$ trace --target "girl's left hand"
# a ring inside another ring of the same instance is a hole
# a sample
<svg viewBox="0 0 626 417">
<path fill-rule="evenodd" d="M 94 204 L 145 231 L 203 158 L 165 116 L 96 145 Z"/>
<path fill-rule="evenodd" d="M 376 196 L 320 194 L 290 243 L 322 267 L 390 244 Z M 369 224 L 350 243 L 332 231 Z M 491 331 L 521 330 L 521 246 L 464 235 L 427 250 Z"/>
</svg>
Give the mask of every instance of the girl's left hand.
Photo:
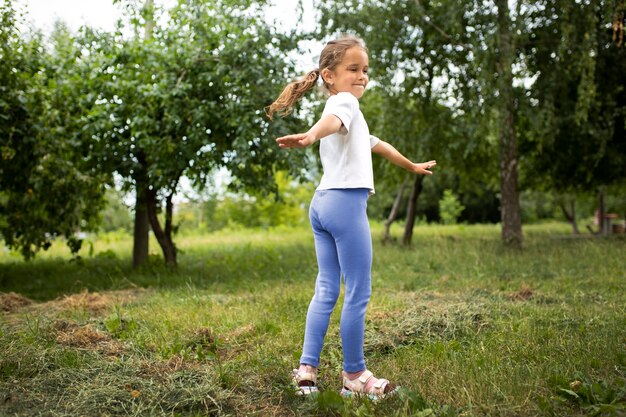
<svg viewBox="0 0 626 417">
<path fill-rule="evenodd" d="M 430 161 L 422 163 L 415 163 L 413 164 L 415 173 L 425 175 L 430 175 L 434 174 L 429 170 L 431 169 L 437 165 L 437 163 L 434 159 Z"/>
</svg>

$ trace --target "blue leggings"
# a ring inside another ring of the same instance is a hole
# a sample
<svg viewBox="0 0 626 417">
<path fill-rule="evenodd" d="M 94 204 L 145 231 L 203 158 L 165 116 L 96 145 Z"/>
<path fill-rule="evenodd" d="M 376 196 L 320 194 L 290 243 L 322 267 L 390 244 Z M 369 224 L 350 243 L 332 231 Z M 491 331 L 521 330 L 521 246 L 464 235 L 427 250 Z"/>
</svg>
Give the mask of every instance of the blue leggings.
<svg viewBox="0 0 626 417">
<path fill-rule="evenodd" d="M 343 354 L 343 367 L 346 372 L 358 372 L 366 369 L 363 350 L 365 314 L 371 291 L 372 240 L 366 210 L 369 190 L 362 188 L 355 189 L 333 189 L 316 191 L 311 203 L 309 214 L 313 231 L 319 272 L 316 280 L 315 293 L 310 303 L 307 315 L 303 351 L 300 363 L 318 367 L 320 362 L 320 355 L 332 312 L 339 296 L 342 275 L 345 287 L 345 295 L 340 324 Z"/>
</svg>

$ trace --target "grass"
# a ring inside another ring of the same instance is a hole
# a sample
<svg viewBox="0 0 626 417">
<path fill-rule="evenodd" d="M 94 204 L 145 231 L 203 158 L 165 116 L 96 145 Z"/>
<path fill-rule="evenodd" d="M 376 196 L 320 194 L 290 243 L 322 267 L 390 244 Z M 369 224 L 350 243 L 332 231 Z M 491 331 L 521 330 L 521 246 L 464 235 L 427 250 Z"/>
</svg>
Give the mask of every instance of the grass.
<svg viewBox="0 0 626 417">
<path fill-rule="evenodd" d="M 626 415 L 626 241 L 622 239 L 560 238 L 570 233 L 566 225 L 525 226 L 525 243 L 522 251 L 502 248 L 498 226 L 418 226 L 412 248 L 381 244 L 382 226 L 373 224 L 374 253 L 373 294 L 367 317 L 365 346 L 369 369 L 403 385 L 399 395 L 383 401 L 345 400 L 338 396 L 342 356 L 338 333 L 338 314 L 334 314 L 322 357 L 320 383 L 323 393 L 315 399 L 303 400 L 295 396 L 290 386 L 290 369 L 298 364 L 304 319 L 316 272 L 311 233 L 306 229 L 228 232 L 179 238 L 181 267 L 174 271 L 166 269 L 155 254 L 144 269 L 130 269 L 128 240 L 107 236 L 93 241 L 91 254 L 73 262 L 61 246 L 26 264 L 8 252 L 0 257 L 0 387 L 0 415 L 92 415 L 423 416 L 537 416 Z"/>
</svg>

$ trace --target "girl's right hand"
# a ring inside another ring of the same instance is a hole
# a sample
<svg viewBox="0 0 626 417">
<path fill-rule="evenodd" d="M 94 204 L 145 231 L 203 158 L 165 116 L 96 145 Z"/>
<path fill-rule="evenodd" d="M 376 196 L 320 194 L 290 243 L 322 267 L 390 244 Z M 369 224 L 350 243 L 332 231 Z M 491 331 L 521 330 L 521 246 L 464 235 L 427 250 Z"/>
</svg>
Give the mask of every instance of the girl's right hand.
<svg viewBox="0 0 626 417">
<path fill-rule="evenodd" d="M 304 148 L 311 145 L 315 142 L 315 138 L 311 134 L 307 133 L 299 133 L 285 136 L 277 138 L 276 141 L 280 148 Z"/>
</svg>

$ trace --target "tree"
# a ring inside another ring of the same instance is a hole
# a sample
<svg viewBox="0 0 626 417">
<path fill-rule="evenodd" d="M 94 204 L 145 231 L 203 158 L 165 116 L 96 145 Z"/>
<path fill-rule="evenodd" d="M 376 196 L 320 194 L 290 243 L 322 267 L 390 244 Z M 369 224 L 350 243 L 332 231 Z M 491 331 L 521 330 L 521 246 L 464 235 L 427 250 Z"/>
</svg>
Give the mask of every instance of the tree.
<svg viewBox="0 0 626 417">
<path fill-rule="evenodd" d="M 325 35 L 346 31 L 355 32 L 365 39 L 371 57 L 372 77 L 376 86 L 362 99 L 362 106 L 374 133 L 390 140 L 411 159 L 437 158 L 439 166 L 437 170 L 457 171 L 460 185 L 481 183 L 489 184 L 495 168 L 483 162 L 491 160 L 494 144 L 490 141 L 491 113 L 485 110 L 482 89 L 477 81 L 480 64 L 472 60 L 473 53 L 472 42 L 477 42 L 466 26 L 485 27 L 481 22 L 472 22 L 471 10 L 461 2 L 449 1 L 439 2 L 399 0 L 381 2 L 366 0 L 351 4 L 335 1 L 324 2 L 320 7 L 322 12 L 321 27 Z M 412 178 L 403 242 L 410 245 L 423 177 Z M 405 174 L 398 170 L 386 171 L 386 165 L 375 160 L 375 170 L 386 175 L 377 175 L 377 184 L 398 186 Z M 399 194 L 405 191 L 401 185 Z M 431 181 L 438 181 L 436 176 Z"/>
<path fill-rule="evenodd" d="M 402 120 L 412 126 L 414 137 L 424 131 L 443 106 L 452 114 L 441 119 L 454 122 L 445 126 L 453 133 L 447 147 L 434 149 L 435 143 L 424 140 L 419 150 L 440 151 L 440 170 L 448 157 L 461 180 L 468 178 L 492 187 L 492 181 L 480 171 L 486 168 L 490 175 L 493 149 L 499 149 L 498 170 L 503 242 L 515 246 L 523 243 L 518 188 L 539 187 L 547 191 L 578 192 L 624 183 L 625 152 L 623 75 L 625 71 L 623 41 L 624 1 L 589 1 L 551 0 L 510 2 L 399 0 L 384 2 L 362 0 L 354 2 L 327 1 L 320 5 L 322 33 L 328 35 L 343 31 L 355 31 L 366 39 L 374 65 L 372 73 L 383 96 L 382 106 L 403 114 Z M 411 149 L 411 142 L 397 144 L 402 148 Z M 413 196 L 420 187 L 418 179 L 414 184 Z M 414 125 L 415 118 L 421 118 L 425 123 Z M 523 177 L 518 185 L 518 171 Z M 460 181 L 459 187 L 470 189 Z M 401 134 L 402 125 L 394 131 Z"/>
<path fill-rule="evenodd" d="M 513 89 L 513 64 L 515 56 L 515 47 L 512 32 L 512 25 L 509 8 L 508 0 L 495 0 L 497 11 L 498 49 L 496 61 L 497 75 L 497 88 L 499 100 L 499 127 L 500 161 L 502 235 L 503 241 L 510 246 L 521 247 L 522 241 L 521 214 L 518 191 L 518 167 L 517 142 L 515 126 L 515 97 Z"/>
<path fill-rule="evenodd" d="M 269 124 L 262 109 L 275 97 L 291 67 L 284 59 L 282 51 L 295 47 L 294 39 L 276 32 L 265 24 L 261 5 L 248 1 L 229 0 L 215 3 L 206 1 L 181 2 L 155 20 L 168 22 L 161 26 L 155 25 L 150 39 L 140 36 L 124 37 L 121 32 L 114 36 L 90 33 L 97 52 L 92 61 L 102 67 L 97 77 L 99 95 L 95 99 L 97 107 L 90 117 L 94 151 L 100 160 L 123 178 L 127 190 L 145 186 L 146 205 L 151 227 L 161 247 L 167 264 L 176 265 L 176 248 L 173 241 L 173 199 L 181 177 L 186 176 L 198 187 L 219 168 L 227 168 L 234 179 L 233 188 L 275 189 L 274 171 L 287 168 L 296 175 L 300 174 L 303 163 L 298 155 L 288 159 L 278 157 L 278 150 L 270 139 L 281 135 L 293 120 L 282 120 Z M 164 209 L 165 213 L 163 225 L 158 214 Z M 141 11 L 134 24 L 141 24 Z"/>
<path fill-rule="evenodd" d="M 133 239 L 133 258 L 132 262 L 134 267 L 138 267 L 147 261 L 149 253 L 149 238 L 150 222 L 148 202 L 149 191 L 145 173 L 141 164 L 133 174 L 133 178 L 135 185 L 135 201 Z M 143 14 L 145 18 L 144 38 L 146 42 L 152 40 L 155 22 L 154 17 L 154 5 L 153 0 L 147 0 L 143 10 Z M 143 150 L 137 150 L 138 155 L 143 155 Z M 166 252 L 170 253 L 173 249 L 169 247 Z M 144 160 L 141 157 L 139 161 Z M 171 217 L 167 220 L 171 221 Z"/>
<path fill-rule="evenodd" d="M 47 49 L 40 34 L 34 33 L 29 37 L 23 36 L 18 29 L 20 18 L 10 2 L 3 2 L 0 11 L 2 19 L 0 38 L 0 144 L 2 163 L 0 167 L 0 232 L 8 246 L 19 250 L 26 259 L 33 257 L 38 250 L 48 248 L 55 237 L 65 237 L 73 253 L 78 252 L 82 243 L 74 234 L 80 230 L 89 230 L 96 227 L 98 211 L 103 205 L 104 185 L 108 180 L 108 176 L 90 168 L 89 159 L 81 138 L 79 122 L 84 109 L 84 101 L 78 93 L 85 69 L 80 57 L 80 48 L 71 41 L 67 30 L 62 24 L 57 26 L 50 39 L 51 49 Z"/>
<path fill-rule="evenodd" d="M 523 180 L 531 186 L 572 196 L 594 193 L 608 187 L 626 183 L 626 89 L 623 84 L 626 71 L 626 49 L 623 45 L 624 1 L 599 1 L 574 3 L 562 0 L 537 1 L 526 9 L 524 16 L 532 30 L 528 31 L 522 50 L 529 77 L 536 79 L 522 105 L 524 119 L 532 135 L 522 136 L 521 148 L 526 155 L 529 174 Z M 573 230 L 577 231 L 573 196 L 567 203 L 564 199 L 561 205 L 564 213 L 572 223 Z"/>
</svg>

